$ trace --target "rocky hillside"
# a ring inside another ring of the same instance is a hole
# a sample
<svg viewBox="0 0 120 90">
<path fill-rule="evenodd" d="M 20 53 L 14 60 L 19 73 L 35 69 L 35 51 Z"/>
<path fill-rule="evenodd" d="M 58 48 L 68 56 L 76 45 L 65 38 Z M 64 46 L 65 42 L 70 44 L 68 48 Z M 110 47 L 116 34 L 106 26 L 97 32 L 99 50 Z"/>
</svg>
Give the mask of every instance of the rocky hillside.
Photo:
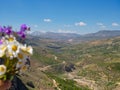
<svg viewBox="0 0 120 90">
<path fill-rule="evenodd" d="M 97 90 L 119 90 L 120 88 L 120 84 L 119 86 L 120 80 L 120 69 L 119 64 L 120 66 L 120 59 L 119 61 L 120 56 L 119 51 L 120 53 L 120 37 L 113 37 L 115 38 L 111 38 L 102 40 L 93 40 L 78 44 L 71 44 L 67 42 L 62 43 L 62 41 L 50 39 L 36 39 L 31 42 L 33 46 L 34 50 L 34 54 L 32 58 L 31 59 L 31 66 L 30 70 L 23 74 L 21 78 L 29 89 L 31 90 L 35 89 L 36 90 L 63 90 L 82 90 L 90 90 L 88 89 Z M 72 88 L 73 86 L 73 89 L 69 89 Z"/>
<path fill-rule="evenodd" d="M 120 62 L 120 53 L 119 55 L 120 49 L 120 37 L 117 37 L 115 38 L 103 40 L 97 40 L 80 44 L 72 46 L 62 48 L 62 52 L 57 54 L 56 52 L 56 56 L 67 62 L 70 62 L 74 64 L 75 66 L 75 70 L 72 71 L 67 74 L 65 72 L 65 77 L 70 78 L 73 80 L 77 81 L 80 85 L 85 85 L 89 87 L 90 89 L 99 90 L 116 90 L 116 88 L 120 88 L 119 84 L 120 80 L 120 66 L 119 68 Z"/>
</svg>

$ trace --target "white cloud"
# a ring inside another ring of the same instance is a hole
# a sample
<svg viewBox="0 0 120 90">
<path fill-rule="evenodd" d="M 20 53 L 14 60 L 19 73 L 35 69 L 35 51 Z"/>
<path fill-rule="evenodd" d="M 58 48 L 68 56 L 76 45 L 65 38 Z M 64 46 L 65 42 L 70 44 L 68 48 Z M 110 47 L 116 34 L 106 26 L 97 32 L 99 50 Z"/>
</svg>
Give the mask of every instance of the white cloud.
<svg viewBox="0 0 120 90">
<path fill-rule="evenodd" d="M 75 26 L 84 26 L 88 25 L 84 22 L 79 22 L 75 23 Z"/>
<path fill-rule="evenodd" d="M 106 26 L 102 23 L 100 22 L 96 24 L 99 26 L 101 27 L 99 28 L 106 28 Z"/>
<path fill-rule="evenodd" d="M 39 27 L 37 26 L 39 25 L 34 25 L 35 28 Z"/>
<path fill-rule="evenodd" d="M 59 28 L 58 33 L 76 33 L 76 31 L 70 30 L 64 30 L 60 29 Z"/>
<path fill-rule="evenodd" d="M 106 28 L 106 26 L 104 25 L 99 26 L 102 28 Z"/>
<path fill-rule="evenodd" d="M 113 21 L 112 26 L 119 26 L 119 24 L 115 22 L 114 23 Z"/>
<path fill-rule="evenodd" d="M 51 22 L 51 19 L 47 18 L 43 20 L 45 21 L 43 22 Z"/>
</svg>

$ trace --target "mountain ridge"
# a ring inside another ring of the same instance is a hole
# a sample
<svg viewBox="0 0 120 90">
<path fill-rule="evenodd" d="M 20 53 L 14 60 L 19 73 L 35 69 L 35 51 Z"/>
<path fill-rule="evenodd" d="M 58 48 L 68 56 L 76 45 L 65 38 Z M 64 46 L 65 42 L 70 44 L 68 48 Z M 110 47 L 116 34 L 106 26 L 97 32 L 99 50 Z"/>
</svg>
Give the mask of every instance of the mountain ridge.
<svg viewBox="0 0 120 90">
<path fill-rule="evenodd" d="M 41 39 L 56 40 L 64 42 L 62 41 L 66 42 L 71 43 L 79 43 L 85 41 L 97 40 L 106 39 L 114 37 L 120 36 L 120 30 L 103 30 L 93 33 L 91 33 L 83 35 L 82 35 L 75 33 L 62 33 L 48 32 L 45 33 L 41 32 L 34 32 L 29 35 L 32 36 L 33 38 L 37 38 L 36 37 L 40 39 Z"/>
</svg>

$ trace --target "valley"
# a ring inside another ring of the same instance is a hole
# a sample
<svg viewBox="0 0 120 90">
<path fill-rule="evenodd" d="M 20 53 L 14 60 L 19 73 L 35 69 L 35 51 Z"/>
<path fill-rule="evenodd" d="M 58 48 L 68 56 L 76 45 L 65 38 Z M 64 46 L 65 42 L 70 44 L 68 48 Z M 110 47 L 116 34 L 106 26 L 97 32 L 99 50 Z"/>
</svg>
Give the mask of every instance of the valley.
<svg viewBox="0 0 120 90">
<path fill-rule="evenodd" d="M 30 86 L 26 85 L 30 90 L 119 90 L 120 88 L 120 42 L 120 38 L 117 34 L 115 37 L 112 36 L 108 38 L 104 37 L 95 39 L 78 41 L 78 37 L 76 43 L 72 42 L 67 41 L 69 40 L 63 39 L 62 40 L 58 39 L 45 38 L 37 37 L 37 38 L 33 36 L 29 37 L 29 39 L 33 39 L 28 43 L 33 46 L 34 50 L 34 54 L 31 59 L 31 67 L 29 71 L 25 72 L 25 73 L 22 78 L 25 84 L 30 81 L 34 83 L 35 88 L 31 88 Z M 69 39 L 72 37 L 68 38 Z"/>
</svg>

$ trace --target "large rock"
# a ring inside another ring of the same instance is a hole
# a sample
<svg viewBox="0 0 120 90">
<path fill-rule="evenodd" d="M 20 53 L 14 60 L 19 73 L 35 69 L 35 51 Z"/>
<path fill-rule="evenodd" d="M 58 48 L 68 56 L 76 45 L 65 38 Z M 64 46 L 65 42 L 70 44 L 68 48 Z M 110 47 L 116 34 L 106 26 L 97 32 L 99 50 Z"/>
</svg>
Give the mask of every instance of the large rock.
<svg viewBox="0 0 120 90">
<path fill-rule="evenodd" d="M 10 89 L 11 90 L 28 90 L 28 89 L 22 81 L 21 81 L 16 75 L 12 81 L 12 85 Z"/>
<path fill-rule="evenodd" d="M 26 83 L 29 87 L 34 88 L 35 88 L 34 83 L 33 85 L 32 81 L 30 81 Z"/>
<path fill-rule="evenodd" d="M 69 64 L 65 66 L 65 71 L 70 72 L 72 72 L 75 68 L 74 64 Z"/>
</svg>

